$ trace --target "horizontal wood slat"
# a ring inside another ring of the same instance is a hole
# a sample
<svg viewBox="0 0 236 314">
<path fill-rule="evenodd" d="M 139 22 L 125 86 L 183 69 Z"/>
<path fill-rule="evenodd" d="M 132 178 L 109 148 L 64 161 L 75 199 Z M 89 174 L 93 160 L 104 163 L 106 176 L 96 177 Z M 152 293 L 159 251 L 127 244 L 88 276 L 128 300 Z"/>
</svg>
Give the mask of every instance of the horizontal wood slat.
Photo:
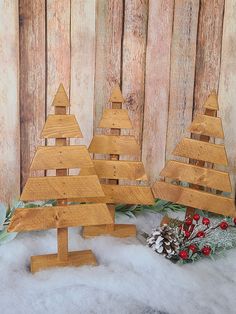
<svg viewBox="0 0 236 314">
<path fill-rule="evenodd" d="M 49 115 L 44 126 L 41 136 L 41 138 L 82 138 L 83 136 L 82 134 L 79 126 L 74 115 Z"/>
<path fill-rule="evenodd" d="M 140 153 L 140 148 L 134 136 L 123 136 L 101 135 L 97 135 L 95 136 L 94 136 L 91 143 L 89 147 L 89 153 L 108 154 L 129 155 L 139 155 Z"/>
<path fill-rule="evenodd" d="M 185 157 L 197 160 L 201 160 L 209 162 L 219 164 L 226 165 L 228 164 L 226 152 L 224 146 L 219 144 L 214 144 L 187 138 L 183 138 L 177 146 L 173 152 L 173 155 L 178 156 Z"/>
<path fill-rule="evenodd" d="M 61 199 L 70 198 L 80 197 L 84 197 L 88 198 L 97 196 L 100 197 L 104 196 L 102 189 L 97 176 L 93 175 L 91 176 L 69 176 L 53 177 L 49 177 L 29 178 L 26 183 L 24 188 L 20 199 L 24 201 L 33 200 Z"/>
<path fill-rule="evenodd" d="M 160 176 L 166 177 L 190 183 L 208 187 L 219 190 L 227 192 L 231 192 L 232 191 L 230 179 L 229 174 L 225 172 L 219 171 L 213 169 L 201 167 L 176 161 L 171 160 L 166 164 L 165 168 L 161 171 Z"/>
<path fill-rule="evenodd" d="M 93 163 L 86 147 L 87 146 L 60 146 L 62 147 L 56 146 L 38 147 L 30 168 L 32 170 L 39 170 L 62 169 L 90 167 L 93 167 Z"/>
<path fill-rule="evenodd" d="M 112 218 L 109 211 L 107 206 L 104 204 L 79 204 L 77 205 L 57 206 L 49 207 L 27 208 L 20 208 L 16 209 L 15 213 L 12 219 L 8 229 L 11 232 L 30 231 L 37 230 L 41 230 L 55 228 L 59 228 L 80 226 L 95 225 L 107 224 L 112 223 Z"/>
<path fill-rule="evenodd" d="M 214 117 L 206 115 L 197 114 L 196 118 L 193 121 L 190 127 L 189 126 L 189 131 L 196 134 L 219 138 L 224 138 L 224 134 L 222 124 L 221 118 L 217 117 Z"/>
<path fill-rule="evenodd" d="M 126 128 L 131 129 L 132 127 L 131 121 L 129 117 L 128 112 L 126 109 L 105 109 L 101 120 L 99 124 L 99 128 Z"/>
<path fill-rule="evenodd" d="M 225 197 L 212 194 L 205 192 L 184 187 L 178 186 L 164 182 L 156 182 L 153 187 L 153 192 L 155 197 L 158 198 L 187 206 L 189 206 L 203 210 L 205 210 L 223 215 L 236 217 L 235 205 L 233 199 Z"/>
</svg>

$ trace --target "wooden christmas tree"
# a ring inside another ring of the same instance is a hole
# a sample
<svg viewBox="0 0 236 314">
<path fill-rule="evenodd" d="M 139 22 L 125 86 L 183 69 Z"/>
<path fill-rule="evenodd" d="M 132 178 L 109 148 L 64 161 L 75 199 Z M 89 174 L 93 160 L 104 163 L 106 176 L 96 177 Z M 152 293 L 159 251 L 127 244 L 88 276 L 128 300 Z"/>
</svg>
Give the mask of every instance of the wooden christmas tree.
<svg viewBox="0 0 236 314">
<path fill-rule="evenodd" d="M 89 237 L 107 234 L 118 237 L 136 236 L 136 228 L 134 225 L 118 224 L 114 224 L 115 218 L 115 208 L 114 204 L 154 204 L 154 199 L 152 193 L 151 188 L 147 186 L 127 185 L 119 185 L 119 179 L 135 181 L 147 181 L 144 167 L 142 162 L 138 161 L 119 160 L 120 155 L 125 155 L 138 156 L 140 153 L 140 148 L 134 136 L 121 136 L 121 128 L 132 129 L 132 125 L 126 109 L 122 109 L 122 103 L 125 102 L 118 85 L 113 91 L 109 101 L 111 102 L 111 109 L 105 109 L 101 120 L 99 124 L 100 128 L 110 129 L 110 135 L 95 135 L 89 147 L 89 152 L 96 154 L 105 154 L 108 159 L 102 160 L 93 160 L 96 173 L 101 180 L 107 180 L 105 184 L 101 184 L 106 197 L 105 202 L 109 204 L 109 208 L 113 218 L 113 223 L 108 225 L 98 226 L 89 226 L 84 228 L 83 233 L 84 237 Z M 81 174 L 87 174 L 83 170 Z"/>
<path fill-rule="evenodd" d="M 219 109 L 216 92 L 212 92 L 205 103 L 205 114 L 198 114 L 190 126 L 189 131 L 193 134 L 197 134 L 200 139 L 183 138 L 174 150 L 173 155 L 183 157 L 190 158 L 191 164 L 186 163 L 173 160 L 168 161 L 164 169 L 161 171 L 160 176 L 167 178 L 173 179 L 178 182 L 186 182 L 190 184 L 186 187 L 165 182 L 156 182 L 153 187 L 154 196 L 169 201 L 187 206 L 187 216 L 191 216 L 196 208 L 228 216 L 236 216 L 234 199 L 220 195 L 222 191 L 230 193 L 232 191 L 229 173 L 213 169 L 214 164 L 227 166 L 228 162 L 226 152 L 224 145 L 219 144 L 209 143 L 210 138 L 219 138 L 223 140 L 224 136 L 221 118 L 217 117 L 217 112 Z M 208 167 L 205 166 L 207 161 Z"/>
<path fill-rule="evenodd" d="M 90 250 L 73 252 L 68 252 L 68 227 L 83 225 L 97 225 L 112 222 L 112 218 L 106 204 L 102 203 L 98 204 L 87 204 L 69 205 L 67 198 L 85 197 L 92 202 L 92 197 L 100 197 L 104 196 L 98 177 L 95 175 L 90 175 L 82 177 L 77 175 L 69 176 L 67 171 L 71 168 L 92 168 L 93 164 L 87 149 L 85 146 L 68 146 L 69 138 L 82 138 L 81 131 L 74 115 L 65 114 L 69 105 L 70 107 L 68 98 L 62 85 L 60 85 L 53 102 L 55 109 L 55 115 L 49 115 L 42 132 L 42 137 L 46 139 L 55 138 L 55 146 L 38 147 L 30 168 L 32 171 L 41 170 L 56 170 L 56 176 L 38 177 L 29 177 L 26 183 L 21 196 L 22 201 L 42 200 L 57 199 L 57 206 L 49 207 L 27 208 L 18 208 L 13 217 L 8 230 L 14 232 L 40 230 L 53 228 L 57 228 L 58 248 L 58 254 L 43 255 L 31 257 L 31 271 L 34 272 L 44 268 L 56 266 L 66 266 L 68 265 L 77 266 L 88 264 L 96 265 L 96 258 Z"/>
</svg>

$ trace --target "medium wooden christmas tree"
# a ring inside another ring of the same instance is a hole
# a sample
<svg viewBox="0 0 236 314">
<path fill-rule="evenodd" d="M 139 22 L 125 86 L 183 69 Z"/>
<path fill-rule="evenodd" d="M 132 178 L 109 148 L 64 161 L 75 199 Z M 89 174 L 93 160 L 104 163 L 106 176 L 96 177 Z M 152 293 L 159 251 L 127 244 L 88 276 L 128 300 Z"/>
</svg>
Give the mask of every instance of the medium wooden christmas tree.
<svg viewBox="0 0 236 314">
<path fill-rule="evenodd" d="M 83 233 L 83 237 L 89 237 L 101 235 L 110 235 L 118 237 L 136 236 L 136 226 L 128 224 L 114 224 L 115 218 L 115 208 L 114 204 L 154 204 L 154 199 L 152 193 L 151 188 L 147 186 L 127 185 L 119 185 L 119 179 L 129 180 L 138 182 L 147 180 L 144 167 L 142 162 L 138 161 L 119 160 L 120 155 L 125 155 L 138 156 L 140 153 L 140 148 L 134 136 L 125 136 L 121 135 L 121 128 L 132 129 L 132 125 L 126 109 L 122 109 L 122 104 L 124 100 L 119 86 L 115 86 L 109 101 L 111 102 L 111 109 L 105 109 L 101 120 L 99 124 L 99 128 L 105 128 L 110 130 L 110 135 L 95 135 L 89 147 L 89 152 L 95 154 L 103 154 L 110 159 L 100 160 L 93 160 L 96 173 L 101 180 L 107 180 L 105 184 L 101 184 L 106 197 L 105 202 L 109 204 L 109 208 L 113 218 L 113 223 L 108 225 L 98 226 L 89 226 L 84 228 Z M 86 174 L 82 170 L 81 175 Z"/>
<path fill-rule="evenodd" d="M 213 169 L 214 164 L 228 166 L 227 156 L 224 145 L 209 143 L 210 138 L 219 138 L 223 140 L 224 136 L 221 118 L 217 117 L 217 112 L 219 109 L 217 96 L 215 92 L 212 92 L 205 103 L 205 114 L 198 114 L 190 126 L 189 131 L 193 134 L 197 134 L 200 139 L 183 138 L 174 150 L 173 155 L 183 157 L 190 158 L 191 164 L 186 163 L 173 160 L 168 161 L 164 169 L 161 171 L 160 176 L 173 179 L 179 183 L 184 182 L 190 184 L 186 187 L 165 182 L 156 182 L 153 187 L 154 196 L 169 201 L 187 206 L 186 216 L 193 215 L 195 208 L 208 211 L 227 216 L 236 216 L 234 199 L 220 195 L 222 191 L 230 193 L 232 191 L 229 173 Z M 208 167 L 205 166 L 207 161 Z"/>
<path fill-rule="evenodd" d="M 69 176 L 67 171 L 71 168 L 92 168 L 93 164 L 86 146 L 69 146 L 68 138 L 82 138 L 81 131 L 74 115 L 65 114 L 69 105 L 70 107 L 68 98 L 62 85 L 60 85 L 53 102 L 55 109 L 55 115 L 49 115 L 42 132 L 42 137 L 46 139 L 55 138 L 55 146 L 38 147 L 30 168 L 32 171 L 41 170 L 56 170 L 56 176 L 38 177 L 30 177 L 26 183 L 21 196 L 22 201 L 42 200 L 57 199 L 57 206 L 50 207 L 28 208 L 17 208 L 8 229 L 11 232 L 30 231 L 57 228 L 58 248 L 58 254 L 43 255 L 31 257 L 31 271 L 34 272 L 47 267 L 72 265 L 77 266 L 88 264 L 96 265 L 96 258 L 90 250 L 73 252 L 68 252 L 68 227 L 83 225 L 97 225 L 112 222 L 112 218 L 106 204 L 102 203 L 98 204 L 85 204 L 71 205 L 67 202 L 67 198 L 85 197 L 92 202 L 92 197 L 100 197 L 104 196 L 98 177 L 95 175 L 90 175 L 82 177 L 77 175 Z"/>
</svg>

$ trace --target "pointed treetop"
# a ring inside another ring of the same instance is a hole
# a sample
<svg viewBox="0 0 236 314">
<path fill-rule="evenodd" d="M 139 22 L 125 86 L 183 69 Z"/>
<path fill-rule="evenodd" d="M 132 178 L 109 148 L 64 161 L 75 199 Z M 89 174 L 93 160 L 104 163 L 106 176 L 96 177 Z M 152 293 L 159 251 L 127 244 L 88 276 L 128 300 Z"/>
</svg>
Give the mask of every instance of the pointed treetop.
<svg viewBox="0 0 236 314">
<path fill-rule="evenodd" d="M 69 100 L 65 90 L 63 84 L 60 84 L 56 94 L 53 100 L 52 106 L 59 107 L 65 107 L 70 106 Z"/>
<path fill-rule="evenodd" d="M 212 110 L 219 110 L 218 99 L 218 98 L 217 94 L 215 90 L 214 89 L 208 97 L 204 105 L 204 108 Z"/>
<path fill-rule="evenodd" d="M 109 100 L 111 102 L 116 102 L 121 103 L 125 102 L 125 99 L 123 98 L 121 90 L 119 85 L 116 85 L 113 89 L 111 96 Z"/>
</svg>

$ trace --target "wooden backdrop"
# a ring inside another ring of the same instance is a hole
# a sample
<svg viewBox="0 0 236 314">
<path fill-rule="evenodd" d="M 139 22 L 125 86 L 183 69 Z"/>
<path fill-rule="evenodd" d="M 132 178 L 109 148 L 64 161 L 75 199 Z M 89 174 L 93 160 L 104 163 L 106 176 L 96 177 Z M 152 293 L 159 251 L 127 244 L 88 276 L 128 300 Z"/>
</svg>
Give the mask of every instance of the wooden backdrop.
<svg viewBox="0 0 236 314">
<path fill-rule="evenodd" d="M 85 0 L 0 0 L 0 6 L 0 145 L 0 182 L 1 200 L 10 201 L 19 196 L 20 190 L 28 175 L 29 167 L 36 145 L 40 144 L 39 136 L 47 114 L 50 113 L 53 96 L 60 82 L 64 84 L 71 101 L 71 112 L 77 115 L 84 137 L 83 143 L 89 144 L 102 113 L 114 84 L 119 83 L 122 87 L 124 96 L 127 101 L 125 105 L 128 109 L 134 125 L 134 133 L 142 147 L 142 155 L 151 183 L 155 180 L 176 144 L 184 134 L 195 114 L 202 110 L 202 105 L 211 88 L 219 92 L 220 109 L 226 136 L 225 142 L 230 164 L 229 170 L 235 174 L 236 136 L 236 0 Z"/>
</svg>

